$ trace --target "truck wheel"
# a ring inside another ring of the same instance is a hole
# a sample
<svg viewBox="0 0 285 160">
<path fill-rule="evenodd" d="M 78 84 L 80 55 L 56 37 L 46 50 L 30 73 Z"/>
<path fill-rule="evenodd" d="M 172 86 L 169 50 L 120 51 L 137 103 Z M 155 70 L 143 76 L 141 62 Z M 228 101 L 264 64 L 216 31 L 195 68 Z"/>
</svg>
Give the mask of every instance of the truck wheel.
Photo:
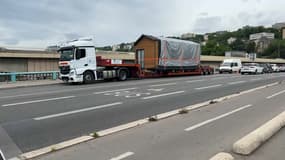
<svg viewBox="0 0 285 160">
<path fill-rule="evenodd" d="M 128 74 L 126 70 L 120 70 L 119 73 L 119 77 L 117 78 L 121 81 L 123 81 L 127 80 L 127 74 Z"/>
<path fill-rule="evenodd" d="M 94 75 L 91 73 L 93 72 L 87 71 L 83 74 L 83 82 L 87 84 L 93 82 L 94 80 Z"/>
</svg>

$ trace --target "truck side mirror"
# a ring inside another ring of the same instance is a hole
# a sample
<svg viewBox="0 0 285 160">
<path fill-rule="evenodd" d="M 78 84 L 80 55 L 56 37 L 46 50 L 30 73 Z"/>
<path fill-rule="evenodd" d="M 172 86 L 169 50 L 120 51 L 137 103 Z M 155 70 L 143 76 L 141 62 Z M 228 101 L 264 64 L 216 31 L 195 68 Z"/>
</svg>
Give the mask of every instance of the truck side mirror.
<svg viewBox="0 0 285 160">
<path fill-rule="evenodd" d="M 6 160 L 2 151 L 0 149 L 0 160 Z"/>
</svg>

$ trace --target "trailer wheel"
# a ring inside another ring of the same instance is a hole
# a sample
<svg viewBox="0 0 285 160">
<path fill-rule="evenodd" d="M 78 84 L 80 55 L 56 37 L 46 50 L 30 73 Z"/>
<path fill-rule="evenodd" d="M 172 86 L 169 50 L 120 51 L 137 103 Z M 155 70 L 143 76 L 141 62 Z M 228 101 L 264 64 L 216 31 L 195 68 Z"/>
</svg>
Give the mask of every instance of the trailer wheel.
<svg viewBox="0 0 285 160">
<path fill-rule="evenodd" d="M 127 80 L 127 76 L 128 74 L 127 70 L 123 70 L 125 69 L 119 71 L 119 75 L 118 80 L 123 81 Z"/>
<path fill-rule="evenodd" d="M 87 71 L 85 73 L 84 71 L 83 78 L 83 82 L 87 84 L 93 82 L 94 80 L 94 75 L 91 73 L 93 72 Z"/>
</svg>

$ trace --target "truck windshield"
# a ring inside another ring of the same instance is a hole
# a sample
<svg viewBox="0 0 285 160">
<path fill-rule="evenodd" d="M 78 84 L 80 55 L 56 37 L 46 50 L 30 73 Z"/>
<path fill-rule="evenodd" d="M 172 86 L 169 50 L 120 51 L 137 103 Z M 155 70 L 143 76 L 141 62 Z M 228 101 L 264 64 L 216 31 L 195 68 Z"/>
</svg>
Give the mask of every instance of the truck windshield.
<svg viewBox="0 0 285 160">
<path fill-rule="evenodd" d="M 65 50 L 61 50 L 59 51 L 60 55 L 60 61 L 70 61 L 74 59 L 74 49 L 63 49 Z"/>
<path fill-rule="evenodd" d="M 231 66 L 231 63 L 226 62 L 221 65 L 226 67 L 228 66 Z"/>
</svg>

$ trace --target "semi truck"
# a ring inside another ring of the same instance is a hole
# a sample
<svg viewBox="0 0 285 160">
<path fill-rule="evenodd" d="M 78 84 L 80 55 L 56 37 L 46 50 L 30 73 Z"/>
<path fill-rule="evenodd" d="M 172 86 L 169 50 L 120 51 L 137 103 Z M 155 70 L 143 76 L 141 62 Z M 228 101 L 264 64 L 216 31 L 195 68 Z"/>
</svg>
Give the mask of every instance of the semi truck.
<svg viewBox="0 0 285 160">
<path fill-rule="evenodd" d="M 143 35 L 135 42 L 135 63 L 127 63 L 122 59 L 107 59 L 100 56 L 96 56 L 96 50 L 92 39 L 88 38 L 81 38 L 67 43 L 58 50 L 60 55 L 59 64 L 59 69 L 60 71 L 59 78 L 65 82 L 76 83 L 91 83 L 95 81 L 112 79 L 116 79 L 120 81 L 137 78 L 137 79 L 155 77 L 177 76 L 214 74 L 213 68 L 206 66 L 202 66 L 200 63 L 200 45 L 197 43 L 167 38 L 156 38 Z M 144 45 L 145 41 L 153 41 L 154 45 L 149 45 L 149 42 Z"/>
</svg>

